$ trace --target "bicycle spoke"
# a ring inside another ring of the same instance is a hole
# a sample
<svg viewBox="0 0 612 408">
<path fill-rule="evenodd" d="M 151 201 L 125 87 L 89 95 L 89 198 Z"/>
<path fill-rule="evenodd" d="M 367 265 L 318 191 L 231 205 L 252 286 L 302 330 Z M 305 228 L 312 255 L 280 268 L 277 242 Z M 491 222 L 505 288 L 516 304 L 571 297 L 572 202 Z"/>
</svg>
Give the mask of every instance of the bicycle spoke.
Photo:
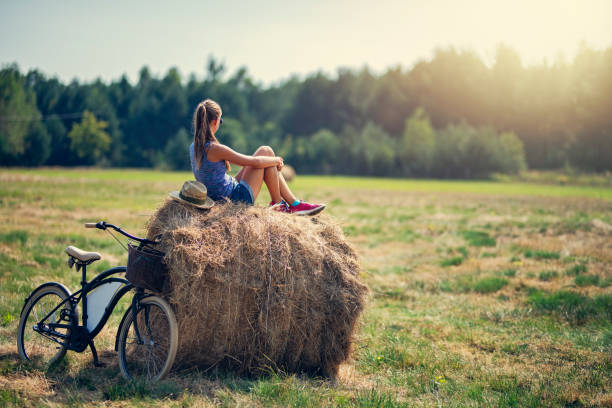
<svg viewBox="0 0 612 408">
<path fill-rule="evenodd" d="M 129 330 L 123 341 L 124 353 L 125 362 L 132 378 L 136 378 L 140 377 L 150 380 L 158 377 L 166 367 L 166 363 L 169 355 L 170 345 L 170 327 L 167 314 L 156 304 L 147 304 L 137 313 L 135 321 L 133 321 Z M 142 344 L 138 344 L 138 340 L 134 330 L 136 326 L 140 335 Z"/>
<path fill-rule="evenodd" d="M 28 358 L 38 364 L 45 366 L 52 362 L 64 356 L 66 350 L 64 346 L 59 343 L 62 339 L 54 333 L 58 333 L 62 335 L 69 335 L 69 329 L 65 328 L 50 328 L 49 324 L 55 324 L 64 320 L 62 316 L 62 310 L 55 310 L 58 304 L 68 295 L 57 288 L 43 288 L 41 294 L 33 299 L 28 309 L 24 310 L 23 322 L 20 322 L 19 341 L 20 352 L 24 358 Z M 34 327 L 38 327 L 38 331 L 34 330 Z"/>
</svg>

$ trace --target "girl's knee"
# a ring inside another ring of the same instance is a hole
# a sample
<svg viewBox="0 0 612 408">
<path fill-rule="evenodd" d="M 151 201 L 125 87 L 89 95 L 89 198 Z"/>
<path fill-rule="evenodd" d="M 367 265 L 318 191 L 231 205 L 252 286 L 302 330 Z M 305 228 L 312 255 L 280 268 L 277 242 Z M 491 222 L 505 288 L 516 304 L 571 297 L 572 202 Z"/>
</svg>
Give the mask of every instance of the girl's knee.
<svg viewBox="0 0 612 408">
<path fill-rule="evenodd" d="M 256 151 L 254 155 L 269 156 L 275 156 L 275 154 L 273 150 L 270 146 L 260 146 Z"/>
</svg>

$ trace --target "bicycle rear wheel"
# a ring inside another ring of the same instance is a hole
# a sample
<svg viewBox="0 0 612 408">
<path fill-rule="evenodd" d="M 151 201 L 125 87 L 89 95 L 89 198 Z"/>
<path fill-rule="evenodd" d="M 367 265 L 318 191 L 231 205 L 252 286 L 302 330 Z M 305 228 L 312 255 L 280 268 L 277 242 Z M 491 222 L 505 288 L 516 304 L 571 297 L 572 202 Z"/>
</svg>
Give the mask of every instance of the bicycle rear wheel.
<svg viewBox="0 0 612 408">
<path fill-rule="evenodd" d="M 68 291 L 58 283 L 50 283 L 37 288 L 31 295 L 22 311 L 18 328 L 17 342 L 19 354 L 22 359 L 32 361 L 35 365 L 45 367 L 56 363 L 66 355 L 67 348 L 57 342 L 67 343 L 70 335 L 70 328 L 49 328 L 49 324 L 60 324 L 71 325 L 72 306 L 69 301 L 52 313 L 51 312 L 56 306 L 69 297 Z"/>
<path fill-rule="evenodd" d="M 172 367 L 178 346 L 178 328 L 174 312 L 168 303 L 160 297 L 151 296 L 143 299 L 139 302 L 140 306 L 136 314 L 136 323 L 141 340 L 140 345 L 135 331 L 132 311 L 128 310 L 124 323 L 119 334 L 118 352 L 119 364 L 122 374 L 129 379 L 140 381 L 154 382 L 164 377 Z"/>
</svg>

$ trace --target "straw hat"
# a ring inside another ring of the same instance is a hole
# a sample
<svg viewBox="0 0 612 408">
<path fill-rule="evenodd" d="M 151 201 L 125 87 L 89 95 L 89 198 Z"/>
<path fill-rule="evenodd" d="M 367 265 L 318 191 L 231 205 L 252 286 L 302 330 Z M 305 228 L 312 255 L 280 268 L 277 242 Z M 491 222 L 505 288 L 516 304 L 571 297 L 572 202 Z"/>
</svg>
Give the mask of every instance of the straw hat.
<svg viewBox="0 0 612 408">
<path fill-rule="evenodd" d="M 186 181 L 183 185 L 180 191 L 175 191 L 168 193 L 172 198 L 187 204 L 203 209 L 210 209 L 215 203 L 207 195 L 207 190 L 205 185 L 197 181 Z"/>
</svg>

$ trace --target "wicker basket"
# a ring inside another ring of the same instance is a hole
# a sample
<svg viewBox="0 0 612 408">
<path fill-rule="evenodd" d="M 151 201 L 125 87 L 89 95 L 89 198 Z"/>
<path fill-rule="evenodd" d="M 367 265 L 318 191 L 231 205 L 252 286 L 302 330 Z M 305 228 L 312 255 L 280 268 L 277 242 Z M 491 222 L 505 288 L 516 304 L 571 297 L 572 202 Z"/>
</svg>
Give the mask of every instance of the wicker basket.
<svg viewBox="0 0 612 408">
<path fill-rule="evenodd" d="M 148 247 L 139 248 L 131 244 L 128 244 L 128 261 L 127 266 L 126 279 L 136 287 L 147 289 L 156 292 L 161 292 L 167 275 L 167 267 L 163 261 L 164 253 Z"/>
</svg>

